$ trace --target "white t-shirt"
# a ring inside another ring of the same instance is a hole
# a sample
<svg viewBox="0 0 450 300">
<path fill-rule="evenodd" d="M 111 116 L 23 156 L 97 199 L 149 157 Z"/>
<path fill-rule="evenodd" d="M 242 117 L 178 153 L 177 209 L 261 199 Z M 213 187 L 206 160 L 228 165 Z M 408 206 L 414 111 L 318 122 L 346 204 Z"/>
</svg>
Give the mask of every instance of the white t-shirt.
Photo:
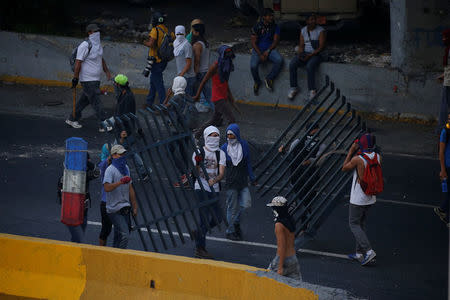
<svg viewBox="0 0 450 300">
<path fill-rule="evenodd" d="M 209 178 L 215 178 L 218 174 L 218 168 L 216 156 L 216 153 L 208 150 L 204 147 L 205 154 L 204 163 L 206 170 L 208 174 Z M 211 192 L 209 185 L 205 178 L 202 168 L 199 168 L 200 179 L 202 183 L 203 187 L 207 192 Z M 220 158 L 219 165 L 226 166 L 226 157 L 224 151 L 220 150 Z M 219 192 L 219 183 L 213 184 L 214 192 Z M 197 179 L 194 186 L 197 191 L 201 189 Z M 195 167 L 196 164 L 195 158 L 196 154 L 194 151 L 192 158 Z"/>
<path fill-rule="evenodd" d="M 77 55 L 76 59 L 82 61 L 79 77 L 80 82 L 93 81 L 100 81 L 101 75 L 103 70 L 102 63 L 103 48 L 101 46 L 99 42 L 94 42 L 94 40 L 90 39 L 92 43 L 92 47 L 90 51 L 89 50 L 88 42 L 84 41 L 78 46 Z M 94 32 L 91 36 L 95 34 Z"/>
<path fill-rule="evenodd" d="M 207 72 L 209 68 L 210 53 L 210 49 L 206 47 L 206 46 L 203 41 L 198 41 L 199 44 L 202 45 L 202 50 L 200 58 L 199 71 L 201 73 Z"/>
<path fill-rule="evenodd" d="M 190 78 L 195 76 L 194 69 L 194 65 L 193 52 L 191 44 L 188 42 L 186 42 L 181 50 L 175 58 L 177 70 L 178 75 L 183 70 L 186 64 L 186 58 L 190 58 L 191 60 L 191 66 L 187 72 L 184 75 L 185 78 Z"/>
<path fill-rule="evenodd" d="M 111 192 L 106 192 L 106 209 L 107 213 L 114 213 L 118 211 L 122 208 L 127 206 L 131 206 L 129 199 L 129 191 L 130 187 L 128 186 L 133 182 L 131 181 L 127 184 L 122 184 L 117 187 Z M 111 165 L 106 169 L 104 178 L 102 184 L 109 183 L 111 184 L 118 182 L 124 175 L 120 173 L 118 169 L 115 166 Z M 127 167 L 128 173 L 130 173 L 128 166 Z"/>
<path fill-rule="evenodd" d="M 376 201 L 376 196 L 374 195 L 367 195 L 365 194 L 357 180 L 358 177 L 356 167 L 353 174 L 353 178 L 350 196 L 350 203 L 356 205 L 370 205 L 375 203 Z M 374 159 L 375 152 L 370 152 L 372 153 L 365 153 L 370 159 Z M 360 156 L 358 157 L 363 160 L 365 168 L 367 166 L 367 162 Z M 381 163 L 380 161 L 380 157 L 378 154 L 378 162 Z"/>
<path fill-rule="evenodd" d="M 316 26 L 314 30 L 310 31 L 308 36 L 307 26 L 306 26 L 302 28 L 301 33 L 303 37 L 305 45 L 304 52 L 309 53 L 310 53 L 314 52 L 314 48 L 312 47 L 311 40 L 317 40 L 318 42 L 321 31 L 324 31 L 324 28 L 320 26 Z"/>
</svg>

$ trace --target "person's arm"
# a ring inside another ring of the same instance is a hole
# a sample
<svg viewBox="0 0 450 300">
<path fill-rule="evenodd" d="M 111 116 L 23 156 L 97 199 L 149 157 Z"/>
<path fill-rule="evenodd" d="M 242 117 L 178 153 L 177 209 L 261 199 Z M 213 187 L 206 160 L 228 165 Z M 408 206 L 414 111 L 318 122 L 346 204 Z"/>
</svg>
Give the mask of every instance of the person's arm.
<svg viewBox="0 0 450 300">
<path fill-rule="evenodd" d="M 262 60 L 266 59 L 265 58 L 259 48 L 257 44 L 258 38 L 256 34 L 252 34 L 251 37 L 251 43 L 253 48 L 257 54 L 260 58 Z"/>
<path fill-rule="evenodd" d="M 158 45 L 155 45 L 157 38 L 157 31 L 156 27 L 152 29 L 149 34 L 149 38 L 143 42 L 144 45 L 150 48 L 153 48 Z"/>
<path fill-rule="evenodd" d="M 167 92 L 166 93 L 166 97 L 163 103 L 164 106 L 169 106 L 169 104 L 168 103 L 171 98 L 174 94 L 171 88 L 168 88 Z"/>
<path fill-rule="evenodd" d="M 209 68 L 208 71 L 202 80 L 199 86 L 196 95 L 192 98 L 196 101 L 198 101 L 199 100 L 201 91 L 202 91 L 204 86 L 209 79 L 211 79 L 213 75 L 217 72 L 218 68 L 217 64 L 213 63 Z"/>
<path fill-rule="evenodd" d="M 300 55 L 304 52 L 305 44 L 302 32 L 300 32 L 299 41 L 298 55 Z"/>
<path fill-rule="evenodd" d="M 185 58 L 186 62 L 185 66 L 182 71 L 177 75 L 180 76 L 184 76 L 186 72 L 188 72 L 190 68 L 192 63 L 192 59 L 190 58 Z"/>
<path fill-rule="evenodd" d="M 103 71 L 104 71 L 106 75 L 108 80 L 112 79 L 110 78 L 112 77 L 110 72 L 104 59 L 102 57 L 102 65 Z"/>
<path fill-rule="evenodd" d="M 342 171 L 350 171 L 357 167 L 357 163 L 358 161 L 357 157 L 353 157 L 354 153 L 358 150 L 359 146 L 357 143 L 353 143 L 346 157 L 342 167 Z"/>
<path fill-rule="evenodd" d="M 316 160 L 320 158 L 324 151 L 327 146 L 326 144 L 320 144 L 318 152 L 317 152 L 315 157 L 311 157 L 306 161 L 304 162 L 308 165 L 315 162 Z"/>
<path fill-rule="evenodd" d="M 440 142 L 439 145 L 439 155 L 440 169 L 440 173 L 439 175 L 441 180 L 448 178 L 448 175 L 446 171 L 445 162 L 445 149 L 446 145 L 444 142 Z"/>
<path fill-rule="evenodd" d="M 278 274 L 283 275 L 284 267 L 283 269 L 285 258 L 286 258 L 286 254 L 287 244 L 286 246 L 287 241 L 284 230 L 284 226 L 280 223 L 275 223 L 275 233 L 277 241 L 277 254 L 279 257 L 279 264 L 277 272 Z"/>
<path fill-rule="evenodd" d="M 74 78 L 79 78 L 79 74 L 81 70 L 81 66 L 82 62 L 81 60 L 76 59 L 75 63 L 74 72 Z"/>
<path fill-rule="evenodd" d="M 319 46 L 318 48 L 314 50 L 314 52 L 309 55 L 312 56 L 319 54 L 325 47 L 326 43 L 326 33 L 324 29 L 320 34 L 319 37 Z"/>
<path fill-rule="evenodd" d="M 213 178 L 210 178 L 208 182 L 209 185 L 212 186 L 217 183 L 221 181 L 223 178 L 225 174 L 225 165 L 219 165 L 219 174 Z"/>
<path fill-rule="evenodd" d="M 137 211 L 138 207 L 136 199 L 135 191 L 131 183 L 129 186 L 129 196 L 130 202 L 132 206 L 132 212 L 133 216 L 137 217 Z"/>
<path fill-rule="evenodd" d="M 123 183 L 120 181 L 119 181 L 115 183 L 110 183 L 106 182 L 102 185 L 104 185 L 104 188 L 105 192 L 110 192 L 114 190 Z"/>
<path fill-rule="evenodd" d="M 199 69 L 201 56 L 203 49 L 202 45 L 198 42 L 197 42 L 193 45 L 194 59 L 194 70 L 195 74 L 197 74 L 199 73 Z"/>
</svg>

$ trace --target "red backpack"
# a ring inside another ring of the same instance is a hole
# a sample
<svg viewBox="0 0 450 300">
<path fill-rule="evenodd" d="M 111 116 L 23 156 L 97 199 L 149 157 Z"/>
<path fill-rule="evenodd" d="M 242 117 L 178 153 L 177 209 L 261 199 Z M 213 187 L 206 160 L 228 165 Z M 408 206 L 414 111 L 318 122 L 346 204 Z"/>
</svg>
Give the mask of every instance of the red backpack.
<svg viewBox="0 0 450 300">
<path fill-rule="evenodd" d="M 370 159 L 365 153 L 360 156 L 367 162 L 364 172 L 363 176 L 360 180 L 360 185 L 363 191 L 367 195 L 376 195 L 382 192 L 384 187 L 382 172 L 381 166 L 378 160 L 378 155 L 379 154 L 375 153 L 374 158 Z"/>
</svg>

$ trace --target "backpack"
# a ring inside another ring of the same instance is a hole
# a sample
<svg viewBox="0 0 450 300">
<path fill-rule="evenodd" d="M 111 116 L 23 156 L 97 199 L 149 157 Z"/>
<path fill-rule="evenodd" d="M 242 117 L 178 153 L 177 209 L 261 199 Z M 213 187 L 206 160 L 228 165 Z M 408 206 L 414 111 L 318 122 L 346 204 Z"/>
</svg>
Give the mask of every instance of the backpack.
<svg viewBox="0 0 450 300">
<path fill-rule="evenodd" d="M 77 54 L 78 49 L 79 45 L 72 50 L 72 52 L 69 61 L 71 68 L 72 71 L 76 70 L 75 69 L 75 65 Z M 88 39 L 84 40 L 88 43 L 88 55 L 87 53 L 86 58 L 89 54 L 92 47 L 92 42 Z"/>
<path fill-rule="evenodd" d="M 367 195 L 377 195 L 383 191 L 384 185 L 381 166 L 378 160 L 378 155 L 379 154 L 375 153 L 374 158 L 370 159 L 365 153 L 360 156 L 367 162 L 364 172 L 363 176 L 360 180 L 360 185 L 363 191 Z"/>
<path fill-rule="evenodd" d="M 171 61 L 174 57 L 174 52 L 173 54 L 174 49 L 173 42 L 172 38 L 168 32 L 164 32 L 162 28 L 156 27 L 157 31 L 157 42 L 159 39 L 159 30 L 161 30 L 162 31 L 164 35 L 160 45 L 157 51 L 157 54 L 160 59 L 165 62 Z"/>
</svg>

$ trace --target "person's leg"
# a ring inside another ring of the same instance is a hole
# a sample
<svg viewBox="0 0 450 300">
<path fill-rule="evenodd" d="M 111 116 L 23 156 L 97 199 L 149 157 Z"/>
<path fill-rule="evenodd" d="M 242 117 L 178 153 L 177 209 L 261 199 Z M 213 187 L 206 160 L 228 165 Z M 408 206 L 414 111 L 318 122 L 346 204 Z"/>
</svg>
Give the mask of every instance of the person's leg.
<svg viewBox="0 0 450 300">
<path fill-rule="evenodd" d="M 205 128 L 211 125 L 218 126 L 219 126 L 222 119 L 223 112 L 222 111 L 226 100 L 222 99 L 215 102 L 215 108 L 214 112 L 210 118 L 200 127 L 195 130 L 195 135 L 196 139 L 199 139 L 202 135 Z"/>
<path fill-rule="evenodd" d="M 259 69 L 260 59 L 256 51 L 252 50 L 252 52 L 250 62 L 250 66 L 251 72 L 254 82 L 259 84 L 261 81 L 259 74 Z"/>
<path fill-rule="evenodd" d="M 89 82 L 81 83 L 87 88 L 84 91 L 90 103 L 94 110 L 99 123 L 103 121 L 106 117 L 105 118 L 105 113 L 103 109 L 102 103 L 100 99 L 100 81 L 91 81 L 93 82 Z"/>
<path fill-rule="evenodd" d="M 89 100 L 87 96 L 84 91 L 85 87 L 84 89 L 83 83 L 82 85 L 83 91 L 82 89 L 81 95 L 77 101 L 75 107 L 75 117 L 74 119 L 72 111 L 69 115 L 68 119 L 71 121 L 78 121 L 82 116 L 82 112 L 89 104 Z"/>
<path fill-rule="evenodd" d="M 114 226 L 114 240 L 113 247 L 118 248 L 125 249 L 127 248 L 129 231 L 129 224 L 128 217 L 124 215 L 123 216 L 120 212 L 108 214 L 112 223 Z"/>
<path fill-rule="evenodd" d="M 202 90 L 202 92 L 206 102 L 207 102 L 211 109 L 212 110 L 214 110 L 214 104 L 211 100 L 211 91 L 212 93 L 211 86 L 211 80 L 208 80 L 205 84 Z M 200 84 L 206 74 L 206 72 L 202 72 L 204 73 L 200 73 L 198 77 L 198 85 Z"/>
<path fill-rule="evenodd" d="M 82 243 L 82 232 L 81 225 L 77 226 L 72 226 L 66 225 L 71 235 L 71 242 L 78 243 Z"/>
<path fill-rule="evenodd" d="M 228 125 L 233 123 L 237 123 L 236 122 L 232 109 L 232 104 L 228 101 L 224 101 L 217 105 L 216 104 L 218 110 L 220 111 L 222 115 L 228 122 L 229 123 L 225 125 Z"/>
<path fill-rule="evenodd" d="M 206 243 L 206 236 L 207 228 L 206 224 L 208 217 L 207 208 L 204 206 L 199 208 L 199 217 L 200 221 L 199 225 L 200 229 L 196 232 L 195 241 L 195 245 L 197 249 L 205 249 Z M 204 193 L 200 190 L 195 190 L 198 199 L 202 199 L 199 201 L 205 201 Z"/>
<path fill-rule="evenodd" d="M 450 103 L 450 87 L 443 86 L 442 89 L 442 94 L 440 108 L 439 115 L 439 119 L 438 126 L 436 130 L 437 134 L 440 134 L 441 130 L 445 127 L 444 126 L 447 122 Z"/>
<path fill-rule="evenodd" d="M 350 203 L 349 206 L 349 225 L 352 232 L 355 238 L 356 242 L 356 252 L 364 255 L 367 251 L 372 249 L 369 241 L 366 235 L 361 226 L 361 222 L 366 212 L 367 207 L 354 205 Z"/>
<path fill-rule="evenodd" d="M 281 70 L 283 65 L 283 58 L 280 53 L 276 50 L 272 50 L 268 58 L 272 63 L 273 64 L 272 67 L 271 71 L 267 76 L 266 78 L 272 80 L 276 78 Z"/>
<path fill-rule="evenodd" d="M 100 207 L 101 217 L 101 221 L 102 225 L 101 230 L 99 237 L 99 245 L 102 246 L 106 246 L 107 240 L 108 237 L 111 232 L 112 228 L 112 224 L 106 212 L 106 202 L 102 201 L 101 202 Z"/>
<path fill-rule="evenodd" d="M 147 96 L 146 101 L 147 105 L 153 105 L 155 97 L 156 97 L 156 93 L 158 93 L 159 99 L 161 104 L 164 100 L 166 95 L 165 92 L 164 84 L 163 79 L 163 72 L 166 67 L 167 63 L 163 62 L 159 62 L 161 63 L 154 63 L 151 70 L 150 79 L 150 88 L 149 93 Z"/>
<path fill-rule="evenodd" d="M 239 192 L 235 189 L 228 189 L 226 192 L 226 205 L 227 209 L 226 214 L 228 225 L 226 232 L 227 234 L 231 234 L 235 232 L 234 224 L 237 216 L 239 212 L 238 193 Z"/>
<path fill-rule="evenodd" d="M 291 60 L 289 64 L 290 83 L 290 87 L 293 88 L 297 88 L 298 86 L 297 78 L 298 70 L 299 66 L 303 65 L 303 60 L 302 62 L 296 54 Z"/>
<path fill-rule="evenodd" d="M 195 96 L 196 91 L 195 89 L 196 77 L 189 77 L 191 78 L 186 78 L 187 84 L 187 85 L 185 89 L 185 93 L 190 96 L 192 97 Z"/>
<path fill-rule="evenodd" d="M 148 172 L 144 165 L 143 161 L 140 155 L 136 153 L 134 153 L 133 157 L 136 164 L 136 168 L 138 173 L 141 178 L 145 178 L 148 174 Z"/>
<path fill-rule="evenodd" d="M 156 83 L 156 87 L 158 94 L 159 100 L 159 102 L 161 105 L 164 101 L 166 96 L 166 90 L 164 84 L 163 77 L 163 73 L 167 66 L 167 62 L 161 62 L 159 67 L 160 72 L 159 73 L 160 75 L 155 83 Z"/>
<path fill-rule="evenodd" d="M 307 61 L 306 66 L 307 75 L 308 87 L 309 90 L 316 90 L 315 79 L 315 74 L 318 67 L 321 62 L 321 60 L 320 56 L 316 55 L 314 56 L 313 56 Z"/>
<path fill-rule="evenodd" d="M 251 207 L 251 195 L 249 187 L 244 187 L 240 192 L 239 190 L 238 197 L 239 207 L 239 211 L 235 220 L 235 224 L 240 224 L 240 218 L 244 211 L 249 208 Z"/>
</svg>

